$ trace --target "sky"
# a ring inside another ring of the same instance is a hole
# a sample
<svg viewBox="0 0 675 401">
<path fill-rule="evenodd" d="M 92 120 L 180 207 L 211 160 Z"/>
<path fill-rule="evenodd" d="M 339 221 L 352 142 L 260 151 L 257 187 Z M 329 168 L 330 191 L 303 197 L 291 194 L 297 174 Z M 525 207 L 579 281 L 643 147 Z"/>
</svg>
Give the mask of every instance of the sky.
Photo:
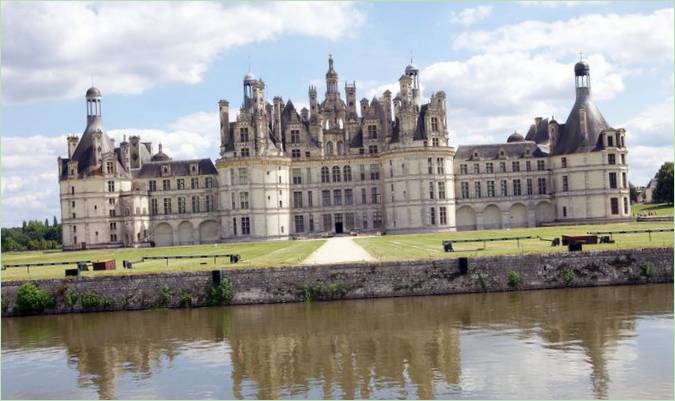
<svg viewBox="0 0 675 401">
<path fill-rule="evenodd" d="M 2 2 L 1 11 L 1 177 L 2 227 L 16 226 L 29 219 L 60 218 L 56 157 L 67 157 L 66 136 L 82 134 L 86 121 L 84 93 L 93 84 L 103 92 L 102 111 L 104 128 L 119 143 L 124 136 L 140 135 L 143 141 L 162 142 L 164 151 L 174 159 L 218 157 L 219 142 L 218 99 L 229 99 L 232 116 L 242 103 L 242 78 L 249 70 L 265 81 L 268 101 L 278 95 L 300 107 L 308 105 L 307 88 L 313 84 L 324 94 L 328 55 L 332 53 L 342 89 L 345 81 L 356 81 L 358 98 L 378 96 L 387 88 L 397 93 L 397 80 L 412 57 L 419 70 L 424 100 L 440 89 L 446 92 L 451 145 L 503 142 L 514 130 L 524 134 L 537 116 L 565 121 L 574 101 L 573 65 L 581 55 L 590 63 L 592 96 L 610 126 L 626 128 L 629 153 L 630 182 L 644 186 L 664 161 L 673 160 L 673 53 L 674 22 L 672 2 L 461 2 L 384 2 L 226 2 Z"/>
</svg>

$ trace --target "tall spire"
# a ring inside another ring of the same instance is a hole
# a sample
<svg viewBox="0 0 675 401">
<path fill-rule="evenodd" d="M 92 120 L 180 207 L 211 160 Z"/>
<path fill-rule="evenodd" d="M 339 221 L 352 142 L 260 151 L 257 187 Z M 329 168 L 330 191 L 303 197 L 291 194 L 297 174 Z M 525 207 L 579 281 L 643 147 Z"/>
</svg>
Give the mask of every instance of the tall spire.
<svg viewBox="0 0 675 401">
<path fill-rule="evenodd" d="M 326 74 L 326 82 L 327 94 L 334 94 L 339 93 L 337 84 L 338 80 L 338 75 L 334 68 L 334 61 L 332 55 L 333 54 L 329 54 L 328 64 L 329 62 L 329 68 Z"/>
</svg>

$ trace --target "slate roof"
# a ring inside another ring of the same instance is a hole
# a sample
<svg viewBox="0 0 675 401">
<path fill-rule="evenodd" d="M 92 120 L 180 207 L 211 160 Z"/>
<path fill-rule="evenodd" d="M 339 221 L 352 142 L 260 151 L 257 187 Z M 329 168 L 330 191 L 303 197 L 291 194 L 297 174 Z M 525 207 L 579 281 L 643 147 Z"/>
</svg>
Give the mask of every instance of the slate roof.
<svg viewBox="0 0 675 401">
<path fill-rule="evenodd" d="M 428 138 L 424 122 L 425 117 L 428 110 L 428 104 L 420 106 L 420 110 L 417 121 L 415 133 L 413 139 L 416 140 L 425 140 Z"/>
<path fill-rule="evenodd" d="M 549 133 L 548 128 L 549 120 L 546 118 L 541 120 L 537 123 L 531 125 L 524 139 L 528 141 L 533 141 L 538 144 L 544 144 L 549 142 Z"/>
<path fill-rule="evenodd" d="M 210 159 L 206 158 L 204 159 L 200 159 L 160 162 L 150 162 L 144 163 L 140 169 L 133 171 L 133 178 L 147 178 L 162 177 L 161 171 L 161 167 L 165 165 L 170 165 L 171 171 L 171 176 L 189 176 L 190 174 L 189 170 L 190 164 L 197 163 L 198 165 L 198 175 L 216 175 L 217 173 L 216 167 Z"/>
<path fill-rule="evenodd" d="M 510 158 L 528 157 L 526 150 L 529 150 L 531 157 L 547 157 L 546 149 L 531 141 L 524 141 L 522 142 L 516 142 L 497 144 L 473 145 L 460 145 L 456 152 L 455 159 L 461 160 L 492 160 L 500 158 L 500 151 L 504 150 L 504 156 Z M 478 159 L 474 158 L 474 152 L 478 152 Z"/>
<path fill-rule="evenodd" d="M 103 129 L 101 118 L 100 116 L 92 116 L 88 118 L 88 124 L 72 155 L 71 160 L 76 160 L 78 163 L 78 172 L 81 174 L 86 174 L 91 167 L 98 167 L 96 164 L 96 155 L 97 149 L 94 148 L 94 134 L 99 131 L 102 133 L 101 142 L 101 154 L 112 152 L 114 152 L 114 148 L 112 142 Z"/>
<path fill-rule="evenodd" d="M 564 125 L 560 125 L 559 132 L 559 137 L 552 152 L 557 155 L 592 151 L 597 149 L 599 136 L 601 131 L 611 128 L 607 123 L 602 115 L 591 99 L 589 88 L 577 88 L 577 98 L 573 107 Z M 586 134 L 582 134 L 580 112 L 582 108 L 585 110 L 587 131 Z"/>
</svg>

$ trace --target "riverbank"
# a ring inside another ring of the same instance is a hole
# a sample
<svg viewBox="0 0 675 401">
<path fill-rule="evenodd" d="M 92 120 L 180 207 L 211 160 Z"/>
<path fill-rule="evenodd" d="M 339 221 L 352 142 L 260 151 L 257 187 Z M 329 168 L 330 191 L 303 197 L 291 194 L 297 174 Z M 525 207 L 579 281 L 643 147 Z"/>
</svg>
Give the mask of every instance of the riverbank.
<svg viewBox="0 0 675 401">
<path fill-rule="evenodd" d="M 139 275 L 87 277 L 68 279 L 36 280 L 32 282 L 49 298 L 45 310 L 20 310 L 17 306 L 17 291 L 25 281 L 2 282 L 2 316 L 16 316 L 24 314 L 47 314 L 98 311 L 111 311 L 159 308 L 197 307 L 222 304 L 247 304 L 278 303 L 323 300 L 410 296 L 597 286 L 673 282 L 673 248 L 646 248 L 640 249 L 460 258 L 452 259 L 304 266 L 271 267 L 264 269 L 237 269 Z"/>
</svg>

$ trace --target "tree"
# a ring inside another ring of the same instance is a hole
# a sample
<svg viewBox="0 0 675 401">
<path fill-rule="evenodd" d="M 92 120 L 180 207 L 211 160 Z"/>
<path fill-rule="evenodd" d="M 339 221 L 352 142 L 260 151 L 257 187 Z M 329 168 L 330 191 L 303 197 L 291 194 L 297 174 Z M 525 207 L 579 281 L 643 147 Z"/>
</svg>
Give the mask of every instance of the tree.
<svg viewBox="0 0 675 401">
<path fill-rule="evenodd" d="M 656 175 L 657 183 L 653 196 L 654 203 L 655 202 L 673 204 L 673 162 L 666 162 L 661 167 Z"/>
<path fill-rule="evenodd" d="M 637 189 L 633 184 L 629 182 L 629 185 L 630 195 L 629 195 L 631 203 L 637 203 L 638 201 L 638 193 Z"/>
<path fill-rule="evenodd" d="M 47 227 L 49 227 L 49 223 L 48 219 L 45 219 L 45 221 L 44 225 Z"/>
<path fill-rule="evenodd" d="M 56 216 L 53 216 L 53 222 L 52 226 L 56 227 L 57 225 L 58 227 L 58 222 Z"/>
</svg>

